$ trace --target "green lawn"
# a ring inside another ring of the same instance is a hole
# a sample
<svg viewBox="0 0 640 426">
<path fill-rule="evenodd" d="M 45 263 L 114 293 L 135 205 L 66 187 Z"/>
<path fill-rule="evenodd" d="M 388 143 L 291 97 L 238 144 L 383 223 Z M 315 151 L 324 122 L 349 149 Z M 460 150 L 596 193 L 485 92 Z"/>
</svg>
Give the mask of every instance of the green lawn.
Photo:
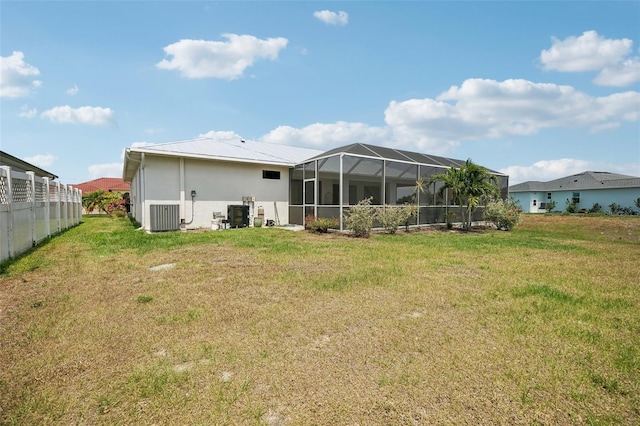
<svg viewBox="0 0 640 426">
<path fill-rule="evenodd" d="M 640 424 L 640 217 L 526 215 L 522 225 L 511 232 L 490 231 L 465 233 L 431 230 L 359 239 L 267 228 L 149 235 L 136 230 L 126 219 L 88 216 L 83 223 L 15 261 L 0 265 L 0 424 L 263 424 L 267 425 L 370 424 Z M 150 267 L 169 264 L 175 267 L 153 271 Z"/>
</svg>

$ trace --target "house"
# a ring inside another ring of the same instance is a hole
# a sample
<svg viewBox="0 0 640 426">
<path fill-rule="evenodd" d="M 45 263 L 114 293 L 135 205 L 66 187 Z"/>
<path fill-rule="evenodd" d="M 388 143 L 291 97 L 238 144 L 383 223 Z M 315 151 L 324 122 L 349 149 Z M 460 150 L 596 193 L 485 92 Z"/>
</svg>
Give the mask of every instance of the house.
<svg viewBox="0 0 640 426">
<path fill-rule="evenodd" d="M 218 219 L 223 218 L 225 226 L 251 226 L 255 217 L 277 224 L 303 224 L 306 216 L 339 218 L 341 226 L 344 211 L 364 198 L 371 197 L 373 205 L 401 205 L 407 202 L 417 202 L 420 207 L 415 224 L 444 223 L 445 214 L 451 203 L 449 193 L 439 194 L 439 185 L 435 182 L 425 194 L 416 194 L 415 188 L 418 177 L 428 180 L 431 175 L 445 172 L 448 168 L 461 166 L 465 161 L 357 143 L 323 152 L 317 150 L 238 139 L 216 140 L 207 137 L 192 140 L 129 148 L 125 150 L 123 179 L 131 183 L 131 216 L 148 231 L 157 231 L 218 226 Z M 508 176 L 492 171 L 498 177 L 503 197 L 507 196 Z M 478 209 L 477 221 L 481 219 L 482 209 Z"/>
<path fill-rule="evenodd" d="M 126 182 L 121 178 L 108 177 L 104 177 L 74 185 L 72 186 L 81 190 L 84 195 L 101 190 L 107 192 L 120 194 L 125 198 L 127 213 L 129 210 L 129 204 L 127 200 L 129 199 L 130 183 Z M 85 207 L 83 207 L 83 214 L 100 214 L 101 211 L 98 207 L 91 211 L 87 211 Z"/>
<path fill-rule="evenodd" d="M 130 183 L 126 182 L 121 178 L 109 177 L 104 177 L 73 185 L 73 187 L 82 190 L 83 195 L 95 191 L 102 190 L 106 192 L 128 193 L 130 190 Z"/>
<path fill-rule="evenodd" d="M 631 176 L 605 172 L 587 171 L 546 182 L 528 181 L 509 187 L 509 193 L 512 198 L 520 203 L 523 212 L 528 213 L 546 212 L 547 203 L 552 200 L 556 203 L 555 211 L 564 211 L 568 203 L 575 203 L 577 212 L 583 209 L 590 210 L 597 203 L 603 210 L 607 210 L 609 205 L 615 203 L 623 207 L 634 208 L 635 202 L 640 196 L 640 177 Z"/>
<path fill-rule="evenodd" d="M 229 206 L 238 206 L 242 220 L 240 226 L 246 226 L 253 223 L 252 218 L 261 215 L 267 220 L 273 220 L 283 224 L 288 223 L 289 177 L 290 168 L 301 161 L 319 154 L 318 150 L 279 145 L 235 138 L 223 139 L 203 138 L 130 148 L 126 149 L 123 170 L 123 180 L 130 183 L 130 214 L 147 231 L 157 231 L 211 227 L 219 224 L 218 218 L 229 218 Z"/>
<path fill-rule="evenodd" d="M 58 178 L 58 176 L 25 161 L 11 155 L 3 151 L 0 151 L 0 166 L 6 166 L 11 167 L 11 170 L 24 173 L 28 171 L 33 172 L 35 176 L 42 178 L 48 178 L 49 180 L 53 180 Z"/>
</svg>

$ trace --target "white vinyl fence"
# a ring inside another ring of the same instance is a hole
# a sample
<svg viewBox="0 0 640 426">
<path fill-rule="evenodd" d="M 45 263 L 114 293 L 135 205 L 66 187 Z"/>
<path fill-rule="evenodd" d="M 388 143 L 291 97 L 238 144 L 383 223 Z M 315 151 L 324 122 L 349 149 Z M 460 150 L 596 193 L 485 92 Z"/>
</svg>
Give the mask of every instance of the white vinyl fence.
<svg viewBox="0 0 640 426">
<path fill-rule="evenodd" d="M 82 218 L 82 194 L 80 190 L 57 182 L 51 182 L 49 178 L 38 177 L 32 172 L 25 172 L 13 171 L 9 166 L 0 166 L 0 261 L 13 258 L 41 242 L 42 240 L 80 223 Z"/>
</svg>

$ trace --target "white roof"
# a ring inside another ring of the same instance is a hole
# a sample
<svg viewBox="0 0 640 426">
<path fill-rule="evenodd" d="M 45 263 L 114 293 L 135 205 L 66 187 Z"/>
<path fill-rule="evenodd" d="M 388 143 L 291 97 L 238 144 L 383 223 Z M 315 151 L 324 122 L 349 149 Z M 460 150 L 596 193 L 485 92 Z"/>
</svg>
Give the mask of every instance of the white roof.
<svg viewBox="0 0 640 426">
<path fill-rule="evenodd" d="M 133 178 L 140 162 L 142 153 L 178 157 L 194 158 L 225 161 L 275 165 L 292 166 L 323 153 L 319 150 L 245 140 L 236 137 L 222 138 L 218 136 L 216 138 L 202 137 L 190 140 L 156 144 L 134 145 L 126 150 L 123 172 L 123 179 L 129 183 Z"/>
<path fill-rule="evenodd" d="M 293 165 L 320 154 L 322 151 L 311 149 L 233 138 L 226 139 L 204 137 L 190 140 L 142 146 L 135 146 L 130 148 L 130 152 L 143 152 L 185 157 L 208 158 L 222 160 L 270 164 Z"/>
</svg>

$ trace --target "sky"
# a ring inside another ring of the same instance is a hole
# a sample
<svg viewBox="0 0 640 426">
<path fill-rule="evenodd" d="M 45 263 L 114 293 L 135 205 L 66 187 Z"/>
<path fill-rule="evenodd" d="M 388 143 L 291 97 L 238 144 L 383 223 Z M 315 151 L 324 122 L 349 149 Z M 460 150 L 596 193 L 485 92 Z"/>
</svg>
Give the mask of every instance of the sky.
<svg viewBox="0 0 640 426">
<path fill-rule="evenodd" d="M 545 181 L 585 171 L 603 171 L 640 176 L 640 2 L 636 1 L 330 1 L 0 1 L 0 149 L 59 176 L 61 183 L 74 184 L 101 177 L 121 177 L 124 149 L 131 146 L 187 140 L 201 136 L 241 138 L 324 150 L 359 142 L 472 161 L 510 176 L 510 185 L 529 180 Z"/>
</svg>

